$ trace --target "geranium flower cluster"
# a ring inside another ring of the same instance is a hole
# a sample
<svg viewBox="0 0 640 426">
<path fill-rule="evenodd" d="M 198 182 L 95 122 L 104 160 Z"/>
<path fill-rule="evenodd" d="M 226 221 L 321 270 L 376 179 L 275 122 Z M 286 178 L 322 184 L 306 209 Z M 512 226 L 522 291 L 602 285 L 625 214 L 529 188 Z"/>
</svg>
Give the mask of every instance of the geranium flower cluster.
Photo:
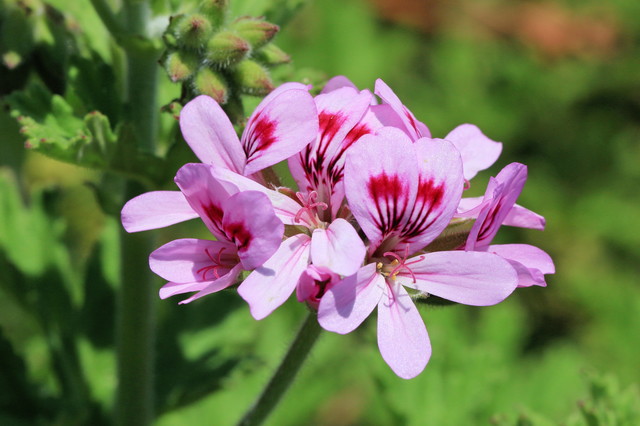
<svg viewBox="0 0 640 426">
<path fill-rule="evenodd" d="M 474 175 L 495 163 L 503 146 L 489 139 L 475 125 L 463 124 L 441 139 L 435 138 L 382 80 L 377 80 L 374 93 L 356 88 L 346 77 L 336 77 L 314 98 L 306 85 L 296 83 L 283 84 L 266 97 L 251 116 L 240 139 L 220 106 L 210 97 L 199 96 L 184 106 L 179 119 L 183 137 L 202 163 L 183 165 L 174 179 L 180 191 L 157 191 L 143 194 L 129 201 L 122 210 L 122 223 L 128 232 L 149 230 L 200 217 L 216 240 L 176 239 L 150 254 L 150 269 L 169 282 L 159 291 L 162 298 L 190 292 L 182 304 L 235 285 L 240 296 L 247 301 L 254 319 L 264 319 L 296 292 L 297 300 L 316 310 L 321 327 L 343 335 L 355 329 L 377 308 L 378 347 L 385 361 L 399 377 L 412 378 L 423 370 L 432 354 L 428 334 L 414 301 L 434 296 L 469 305 L 484 306 L 501 302 L 519 286 L 546 285 L 544 275 L 555 272 L 553 262 L 543 250 L 524 244 L 491 245 L 501 225 L 543 229 L 546 221 L 540 216 L 515 203 L 528 175 L 526 166 L 512 162 L 490 181 L 483 198 L 461 198 Z M 273 186 L 264 170 L 286 159 L 298 189 Z M 241 271 L 252 271 L 241 281 Z"/>
</svg>

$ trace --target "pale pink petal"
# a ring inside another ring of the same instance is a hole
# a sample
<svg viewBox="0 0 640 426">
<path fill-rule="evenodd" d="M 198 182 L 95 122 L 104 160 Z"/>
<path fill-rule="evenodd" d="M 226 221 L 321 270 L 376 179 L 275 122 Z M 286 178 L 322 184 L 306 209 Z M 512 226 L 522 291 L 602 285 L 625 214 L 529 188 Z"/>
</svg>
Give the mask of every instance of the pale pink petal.
<svg viewBox="0 0 640 426">
<path fill-rule="evenodd" d="M 242 145 L 247 156 L 246 166 L 243 175 L 249 175 L 286 159 L 297 153 L 316 138 L 318 127 L 318 117 L 314 100 L 304 85 L 294 84 L 280 86 L 260 103 L 248 121 L 241 140 Z"/>
<path fill-rule="evenodd" d="M 237 247 L 240 260 L 245 270 L 251 270 L 261 265 L 274 254 L 280 245 L 284 232 L 284 225 L 275 215 L 272 204 L 265 194 L 255 191 L 245 191 L 235 194 L 223 203 L 224 215 L 222 222 L 222 227 L 229 241 L 234 242 Z"/>
<path fill-rule="evenodd" d="M 477 126 L 470 124 L 462 124 L 451 131 L 444 139 L 451 141 L 459 151 L 462 158 L 465 179 L 470 180 L 480 171 L 488 168 L 493 165 L 500 155 L 502 148 L 502 143 L 494 141 L 485 136 Z"/>
<path fill-rule="evenodd" d="M 225 182 L 233 185 L 239 191 L 258 191 L 266 195 L 272 203 L 276 216 L 286 225 L 295 225 L 295 216 L 301 208 L 301 205 L 288 196 L 277 191 L 269 189 L 253 180 L 223 168 L 213 167 L 212 172 L 213 176 L 220 182 Z"/>
<path fill-rule="evenodd" d="M 121 219 L 124 229 L 128 232 L 136 232 L 160 228 L 178 223 L 198 217 L 198 213 L 189 205 L 183 194 L 179 191 L 154 191 L 142 194 L 128 201 L 124 206 L 121 212 Z"/>
<path fill-rule="evenodd" d="M 197 212 L 209 230 L 219 239 L 227 239 L 222 228 L 223 208 L 223 204 L 229 196 L 237 192 L 237 188 L 233 187 L 226 182 L 221 182 L 212 175 L 212 171 L 215 166 L 199 163 L 192 163 L 184 166 L 178 170 L 175 179 L 176 183 L 193 209 Z"/>
<path fill-rule="evenodd" d="M 178 303 L 183 304 L 189 303 L 204 296 L 223 290 L 236 283 L 242 269 L 241 265 L 237 265 L 227 274 L 223 276 L 219 279 L 210 283 L 195 294 L 188 298 Z"/>
<path fill-rule="evenodd" d="M 348 151 L 345 169 L 345 190 L 351 211 L 364 232 L 370 241 L 370 251 L 375 250 L 386 237 L 397 234 L 408 220 L 417 193 L 418 173 L 418 163 L 413 143 L 402 133 L 398 131 L 395 138 L 390 139 L 383 135 L 365 135 Z"/>
<path fill-rule="evenodd" d="M 209 281 L 214 280 L 225 274 L 238 263 L 238 259 L 235 246 L 227 242 L 203 240 L 199 239 L 179 239 L 170 242 L 153 251 L 149 258 L 150 269 L 155 273 L 166 280 L 181 283 L 185 283 L 197 281 Z"/>
<path fill-rule="evenodd" d="M 457 209 L 457 213 L 454 215 L 457 217 L 476 218 L 480 212 L 483 205 L 484 197 L 468 197 L 466 198 L 462 198 L 459 203 Z"/>
<path fill-rule="evenodd" d="M 357 273 L 345 278 L 334 286 L 322 297 L 318 309 L 318 320 L 321 326 L 327 330 L 341 334 L 349 333 L 359 326 L 371 313 L 383 296 L 386 286 L 384 277 L 377 272 L 376 265 L 372 263 L 360 268 Z"/>
<path fill-rule="evenodd" d="M 325 85 L 320 94 L 328 93 L 341 88 L 345 87 L 349 87 L 358 90 L 355 84 L 350 81 L 347 77 L 339 75 L 341 76 L 336 76 L 330 79 Z"/>
<path fill-rule="evenodd" d="M 242 269 L 240 265 L 237 265 L 226 274 L 215 280 L 181 283 L 170 282 L 166 284 L 160 289 L 159 294 L 160 298 L 163 299 L 179 294 L 198 292 L 191 297 L 183 301 L 179 302 L 181 304 L 188 303 L 205 295 L 213 293 L 224 289 L 235 283 Z"/>
<path fill-rule="evenodd" d="M 375 94 L 379 96 L 385 103 L 391 106 L 402 122 L 404 126 L 404 130 L 413 141 L 423 137 L 431 138 L 430 132 L 425 124 L 418 121 L 411 111 L 404 106 L 398 97 L 386 83 L 380 79 L 377 79 L 375 85 Z"/>
<path fill-rule="evenodd" d="M 294 290 L 301 275 L 308 266 L 311 239 L 307 235 L 299 234 L 288 238 L 281 245 L 277 252 L 260 267 L 250 274 L 238 288 L 238 292 L 244 300 L 248 302 L 253 317 L 258 320 L 263 319 L 285 302 Z"/>
<path fill-rule="evenodd" d="M 392 283 L 378 304 L 378 323 L 377 327 L 378 345 L 382 356 L 385 361 L 398 376 L 404 379 L 411 379 L 423 371 L 431 356 L 431 346 L 425 325 L 417 309 L 406 290 L 396 283 Z"/>
<path fill-rule="evenodd" d="M 340 276 L 325 268 L 317 267 L 313 265 L 309 265 L 307 269 L 304 271 L 299 280 L 296 289 L 296 295 L 299 302 L 307 302 L 313 309 L 317 310 L 321 297 L 338 282 L 340 281 Z"/>
<path fill-rule="evenodd" d="M 483 252 L 447 251 L 429 253 L 410 259 L 411 264 L 400 271 L 396 279 L 403 285 L 459 303 L 477 306 L 485 306 L 499 303 L 515 290 L 517 283 L 517 273 L 510 264 L 499 256 Z"/>
<path fill-rule="evenodd" d="M 207 96 L 202 95 L 195 98 L 184 106 L 180 114 L 180 126 L 183 136 L 195 154 L 203 163 L 212 164 L 227 168 L 238 173 L 243 173 L 246 157 L 232 124 L 226 114 L 215 100 Z"/>
<path fill-rule="evenodd" d="M 517 204 L 515 204 L 505 218 L 502 224 L 505 225 L 540 230 L 544 230 L 546 222 L 544 217 Z"/>
<path fill-rule="evenodd" d="M 316 266 L 325 267 L 334 272 L 344 276 L 348 276 L 356 273 L 361 266 L 366 252 L 365 246 L 353 226 L 343 219 L 336 219 L 326 230 L 319 228 L 315 229 L 312 234 L 311 255 L 312 262 Z"/>
<path fill-rule="evenodd" d="M 484 198 L 482 209 L 481 209 L 467 239 L 466 250 L 485 250 L 497 233 L 500 227 L 514 205 L 523 188 L 527 178 L 527 167 L 519 163 L 511 163 L 501 170 L 501 172 L 494 178 L 490 178 Z"/>
<path fill-rule="evenodd" d="M 496 254 L 508 260 L 515 268 L 518 273 L 518 287 L 525 287 L 533 285 L 546 286 L 544 275 L 555 273 L 555 267 L 552 259 L 546 252 L 534 246 L 523 244 L 505 244 L 503 245 L 493 245 L 489 246 L 488 251 Z"/>
<path fill-rule="evenodd" d="M 405 245 L 409 243 L 409 254 L 423 248 L 437 237 L 446 228 L 454 214 L 460 201 L 464 185 L 460 155 L 452 144 L 443 140 L 422 138 L 413 143 L 417 155 L 419 175 L 417 184 L 418 188 L 414 203 L 411 207 L 409 218 L 400 231 L 400 240 L 398 249 L 405 250 Z"/>
</svg>

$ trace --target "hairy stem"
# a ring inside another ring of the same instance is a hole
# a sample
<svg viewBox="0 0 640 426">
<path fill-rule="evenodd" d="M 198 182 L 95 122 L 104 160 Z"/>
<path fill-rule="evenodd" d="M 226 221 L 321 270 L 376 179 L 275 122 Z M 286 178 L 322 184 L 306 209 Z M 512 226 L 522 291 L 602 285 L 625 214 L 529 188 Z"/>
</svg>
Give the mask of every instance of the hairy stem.
<svg viewBox="0 0 640 426">
<path fill-rule="evenodd" d="M 312 312 L 309 314 L 291 345 L 285 357 L 259 397 L 238 424 L 240 426 L 254 426 L 262 424 L 267 417 L 276 406 L 292 382 L 320 334 L 321 329 L 317 320 L 316 314 Z"/>
</svg>

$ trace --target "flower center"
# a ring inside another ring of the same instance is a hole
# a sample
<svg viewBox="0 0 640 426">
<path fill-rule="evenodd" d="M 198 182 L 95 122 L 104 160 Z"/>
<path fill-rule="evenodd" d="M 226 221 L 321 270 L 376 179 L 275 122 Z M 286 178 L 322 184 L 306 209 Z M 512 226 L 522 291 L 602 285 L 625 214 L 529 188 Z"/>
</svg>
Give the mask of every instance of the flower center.
<svg viewBox="0 0 640 426">
<path fill-rule="evenodd" d="M 226 266 L 222 264 L 222 253 L 226 248 L 224 247 L 220 249 L 215 258 L 214 258 L 209 249 L 205 249 L 205 252 L 209 258 L 214 264 L 199 269 L 196 273 L 198 274 L 202 274 L 202 280 L 206 282 L 206 277 L 208 272 L 212 271 L 216 279 L 220 279 L 219 269 Z"/>
<path fill-rule="evenodd" d="M 379 262 L 377 265 L 378 271 L 384 276 L 395 280 L 398 274 L 405 270 L 412 278 L 414 283 L 417 281 L 414 273 L 409 266 L 418 262 L 424 259 L 424 256 L 420 256 L 411 261 L 407 262 L 409 247 L 408 243 L 405 247 L 404 257 L 400 257 L 396 252 L 384 252 L 384 256 L 392 257 L 394 259 L 389 263 L 385 263 Z"/>
<path fill-rule="evenodd" d="M 313 209 L 318 207 L 325 211 L 328 207 L 327 203 L 321 202 L 316 202 L 318 195 L 316 191 L 312 191 L 305 197 L 304 193 L 298 192 L 295 194 L 302 206 L 296 214 L 294 218 L 294 222 L 301 222 L 303 214 L 306 212 L 308 217 L 311 221 L 310 225 L 318 225 L 319 220 Z"/>
</svg>

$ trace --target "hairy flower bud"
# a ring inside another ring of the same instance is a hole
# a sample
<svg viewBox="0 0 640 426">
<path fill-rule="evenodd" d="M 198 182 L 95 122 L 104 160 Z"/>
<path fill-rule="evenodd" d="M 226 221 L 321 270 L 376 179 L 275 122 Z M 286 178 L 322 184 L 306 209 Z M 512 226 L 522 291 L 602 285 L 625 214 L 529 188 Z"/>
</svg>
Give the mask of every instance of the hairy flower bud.
<svg viewBox="0 0 640 426">
<path fill-rule="evenodd" d="M 268 66 L 273 66 L 288 63 L 291 61 L 291 57 L 281 49 L 275 45 L 270 43 L 265 46 L 257 52 L 256 51 L 255 58 L 261 62 Z"/>
<path fill-rule="evenodd" d="M 252 60 L 245 60 L 240 62 L 234 70 L 234 74 L 242 92 L 246 94 L 262 96 L 266 95 L 274 89 L 273 83 L 267 70 L 256 62 Z"/>
<path fill-rule="evenodd" d="M 221 104 L 226 103 L 229 95 L 229 89 L 223 77 L 215 71 L 209 68 L 202 68 L 195 77 L 194 82 L 194 88 L 198 93 L 207 95 L 211 97 Z"/>
<path fill-rule="evenodd" d="M 213 27 L 211 23 L 204 15 L 198 14 L 194 14 L 181 19 L 176 26 L 175 36 L 179 45 L 194 49 L 198 49 L 205 45 L 206 41 L 210 38 L 213 31 Z"/>
<path fill-rule="evenodd" d="M 243 17 L 238 19 L 231 24 L 231 28 L 236 31 L 238 35 L 249 42 L 254 49 L 264 45 L 271 41 L 280 28 L 277 25 L 267 22 L 261 19 L 250 17 Z"/>
<path fill-rule="evenodd" d="M 249 43 L 230 31 L 221 31 L 212 37 L 207 44 L 207 48 L 205 54 L 206 59 L 225 68 L 240 61 L 247 56 L 251 49 Z"/>
<path fill-rule="evenodd" d="M 181 51 L 175 51 L 165 55 L 165 56 L 161 61 L 170 78 L 174 82 L 180 82 L 189 78 L 197 71 L 198 65 L 198 60 L 197 56 L 189 52 Z"/>
<path fill-rule="evenodd" d="M 227 10 L 228 10 L 229 0 L 204 0 L 200 2 L 199 10 L 201 14 L 207 17 L 214 27 L 219 27 L 224 21 Z"/>
</svg>

